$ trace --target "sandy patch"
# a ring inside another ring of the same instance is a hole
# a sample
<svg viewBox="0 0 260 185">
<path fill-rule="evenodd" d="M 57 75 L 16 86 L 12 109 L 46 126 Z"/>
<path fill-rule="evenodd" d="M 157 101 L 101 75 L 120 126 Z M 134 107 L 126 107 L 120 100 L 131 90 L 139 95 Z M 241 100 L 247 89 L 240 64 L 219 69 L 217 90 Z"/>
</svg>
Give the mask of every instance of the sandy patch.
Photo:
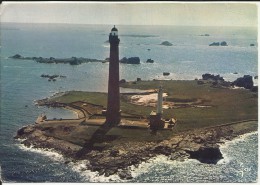
<svg viewBox="0 0 260 185">
<path fill-rule="evenodd" d="M 153 106 L 155 107 L 157 103 L 158 99 L 158 93 L 152 93 L 148 95 L 135 95 L 131 96 L 131 103 L 139 105 L 149 106 Z M 168 96 L 167 93 L 163 93 L 163 97 L 167 97 Z M 168 106 L 167 105 L 163 105 L 163 108 L 168 108 Z"/>
</svg>

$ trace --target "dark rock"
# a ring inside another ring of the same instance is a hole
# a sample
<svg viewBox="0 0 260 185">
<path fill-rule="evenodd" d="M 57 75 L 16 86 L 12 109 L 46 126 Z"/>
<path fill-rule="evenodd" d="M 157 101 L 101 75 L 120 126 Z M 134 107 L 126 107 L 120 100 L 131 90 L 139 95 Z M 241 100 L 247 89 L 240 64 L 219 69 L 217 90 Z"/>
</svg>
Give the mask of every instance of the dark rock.
<svg viewBox="0 0 260 185">
<path fill-rule="evenodd" d="M 142 80 L 140 79 L 142 78 L 137 78 L 136 82 L 137 80 L 137 82 Z"/>
<path fill-rule="evenodd" d="M 227 46 L 227 42 L 224 41 L 219 44 L 222 46 Z"/>
<path fill-rule="evenodd" d="M 253 88 L 253 80 L 252 76 L 248 75 L 244 75 L 244 77 L 241 77 L 235 80 L 231 85 L 240 87 L 244 87 L 245 89 L 249 89 Z"/>
<path fill-rule="evenodd" d="M 165 41 L 160 44 L 161 45 L 168 46 L 172 46 L 173 44 L 168 41 Z"/>
<path fill-rule="evenodd" d="M 195 151 L 186 151 L 190 154 L 190 158 L 199 160 L 200 162 L 210 164 L 217 164 L 217 162 L 221 159 L 223 159 L 223 157 L 221 153 L 219 148 L 216 146 L 202 146 L 204 147 L 200 147 L 199 150 Z"/>
<path fill-rule="evenodd" d="M 116 172 L 117 174 L 118 169 L 116 168 L 113 168 L 105 170 L 105 177 L 108 177 L 115 174 Z"/>
<path fill-rule="evenodd" d="M 11 58 L 19 59 L 23 57 L 22 56 L 18 54 L 15 55 L 10 57 Z"/>
<path fill-rule="evenodd" d="M 150 59 L 147 59 L 146 63 L 154 63 L 154 60 Z"/>
<path fill-rule="evenodd" d="M 64 162 L 64 164 L 68 164 L 72 161 L 68 161 L 68 160 Z"/>
<path fill-rule="evenodd" d="M 168 72 L 163 72 L 163 76 L 167 76 L 171 74 Z"/>
<path fill-rule="evenodd" d="M 220 42 L 222 43 L 218 42 L 214 42 L 208 45 L 211 46 L 227 46 L 227 42 L 225 41 Z"/>
<path fill-rule="evenodd" d="M 125 79 L 121 79 L 119 82 L 119 83 L 123 84 L 121 83 L 126 83 L 126 80 Z"/>
<path fill-rule="evenodd" d="M 250 46 L 255 46 L 255 44 L 250 44 Z"/>
<path fill-rule="evenodd" d="M 111 150 L 110 152 L 110 156 L 115 157 L 119 154 L 119 151 L 114 149 L 115 150 Z"/>
<path fill-rule="evenodd" d="M 219 76 L 221 75 L 216 75 L 216 76 L 212 74 L 206 73 L 207 74 L 203 74 L 202 77 L 203 80 L 207 80 L 220 81 L 224 81 L 223 77 Z"/>
<path fill-rule="evenodd" d="M 153 152 L 160 154 L 169 155 L 172 153 L 172 149 L 171 148 L 167 146 L 160 145 L 158 146 L 157 146 L 153 148 L 152 147 Z"/>
<path fill-rule="evenodd" d="M 119 171 L 118 175 L 121 179 L 125 179 L 128 180 L 133 178 L 130 172 L 126 170 L 124 170 L 120 172 Z"/>
<path fill-rule="evenodd" d="M 209 45 L 210 46 L 219 46 L 221 44 L 218 42 L 214 42 Z"/>
<path fill-rule="evenodd" d="M 180 150 L 181 151 L 177 151 L 171 154 L 170 156 L 170 160 L 183 161 L 189 157 L 190 156 L 187 152 Z"/>
<path fill-rule="evenodd" d="M 23 144 L 27 147 L 29 148 L 29 146 L 30 148 L 32 144 L 31 144 L 29 140 L 26 140 L 21 143 Z"/>
<path fill-rule="evenodd" d="M 68 62 L 70 63 L 68 64 L 73 65 L 78 65 L 82 63 L 78 60 L 77 59 L 76 57 L 71 57 L 74 59 Z"/>
<path fill-rule="evenodd" d="M 205 142 L 205 139 L 204 139 L 200 137 L 194 137 L 193 139 L 195 143 L 201 144 Z"/>
<path fill-rule="evenodd" d="M 254 79 L 258 79 L 258 76 L 255 76 Z"/>
<path fill-rule="evenodd" d="M 140 58 L 138 57 L 133 57 L 127 58 L 126 57 L 122 58 L 119 62 L 121 63 L 130 64 L 140 64 Z"/>
<path fill-rule="evenodd" d="M 23 137 L 33 132 L 34 130 L 34 128 L 30 126 L 26 126 L 21 128 L 17 131 L 17 135 L 15 137 L 16 139 L 22 137 Z"/>
<path fill-rule="evenodd" d="M 130 57 L 132 58 L 128 58 L 128 64 L 140 64 L 140 58 L 138 57 Z"/>
<path fill-rule="evenodd" d="M 125 57 L 124 57 L 118 62 L 123 63 L 128 63 L 128 59 Z"/>
<path fill-rule="evenodd" d="M 233 74 L 238 74 L 238 72 L 234 72 Z"/>
</svg>

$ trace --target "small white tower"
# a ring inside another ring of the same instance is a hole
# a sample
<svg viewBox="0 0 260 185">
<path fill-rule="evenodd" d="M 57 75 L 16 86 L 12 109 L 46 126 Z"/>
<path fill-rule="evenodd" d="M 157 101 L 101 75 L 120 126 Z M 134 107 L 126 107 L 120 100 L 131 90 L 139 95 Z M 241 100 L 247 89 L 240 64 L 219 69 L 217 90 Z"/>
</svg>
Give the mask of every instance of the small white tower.
<svg viewBox="0 0 260 185">
<path fill-rule="evenodd" d="M 157 108 L 157 112 L 156 113 L 161 115 L 163 112 L 162 107 L 163 97 L 163 93 L 162 86 L 160 86 L 159 89 L 158 93 Z"/>
</svg>

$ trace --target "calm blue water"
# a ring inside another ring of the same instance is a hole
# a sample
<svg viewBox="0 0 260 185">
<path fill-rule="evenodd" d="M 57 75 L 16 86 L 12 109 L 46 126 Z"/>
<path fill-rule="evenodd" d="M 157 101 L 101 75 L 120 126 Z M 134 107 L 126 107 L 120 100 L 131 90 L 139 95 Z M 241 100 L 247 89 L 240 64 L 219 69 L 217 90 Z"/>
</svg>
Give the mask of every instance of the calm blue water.
<svg viewBox="0 0 260 185">
<path fill-rule="evenodd" d="M 103 181 L 110 180 L 87 171 L 83 176 L 79 171 L 83 164 L 65 165 L 61 162 L 63 158 L 54 153 L 34 151 L 23 148 L 18 141 L 13 140 L 17 130 L 21 127 L 34 122 L 38 115 L 45 111 L 48 117 L 67 118 L 77 116 L 72 112 L 59 109 L 51 109 L 34 106 L 34 100 L 45 98 L 57 92 L 70 90 L 107 91 L 108 64 L 96 63 L 90 63 L 74 66 L 59 64 L 40 64 L 32 61 L 7 59 L 16 53 L 23 56 L 62 57 L 82 57 L 104 59 L 109 56 L 109 45 L 104 42 L 108 40 L 108 35 L 112 26 L 104 25 L 100 26 L 88 25 L 6 24 L 1 24 L 1 31 L 1 101 L 0 148 L 1 178 L 6 182 L 78 182 Z M 120 58 L 125 57 L 139 56 L 141 60 L 141 65 L 120 65 L 121 78 L 128 80 L 134 80 L 138 77 L 148 80 L 157 79 L 190 79 L 199 78 L 202 74 L 207 72 L 221 75 L 227 80 L 233 80 L 245 74 L 257 76 L 257 47 L 250 47 L 249 44 L 257 44 L 257 30 L 253 28 L 232 28 L 153 26 L 118 26 L 120 41 Z M 229 162 L 222 165 L 231 171 L 241 162 L 245 165 L 252 166 L 251 171 L 252 176 L 240 178 L 233 174 L 226 171 L 214 171 L 209 179 L 196 178 L 196 171 L 205 168 L 215 168 L 190 161 L 180 165 L 169 163 L 162 163 L 163 159 L 157 158 L 158 163 L 154 162 L 152 166 L 148 168 L 145 174 L 139 175 L 138 169 L 134 169 L 135 177 L 134 181 L 141 182 L 223 182 L 250 182 L 256 180 L 257 162 L 254 166 L 250 161 L 254 161 L 257 157 L 257 142 L 251 141 L 258 138 L 256 134 L 233 145 L 240 147 L 245 142 L 245 149 L 253 149 L 252 155 L 248 157 L 248 161 L 242 161 L 242 157 L 247 150 L 239 151 L 235 148 L 229 147 L 224 152 L 230 158 L 231 154 L 238 154 L 237 158 L 231 158 Z M 59 79 L 55 82 L 49 82 L 45 79 L 40 77 L 41 74 L 55 74 L 68 76 L 67 78 Z M 225 47 L 209 47 L 208 43 L 226 41 L 229 46 Z M 158 45 L 166 40 L 174 44 L 170 47 Z M 146 64 L 145 61 L 149 58 L 155 60 L 155 64 Z M 166 77 L 161 76 L 164 71 L 171 72 L 170 76 Z M 194 173 L 188 173 L 185 167 L 195 169 Z M 150 37 L 133 37 L 133 35 L 145 35 Z M 206 33 L 211 35 L 208 37 L 198 36 Z M 118 177 L 110 177 L 117 181 Z M 173 174 L 171 180 L 169 174 Z M 175 180 L 183 178 L 187 180 Z M 163 171 L 166 173 L 156 173 Z"/>
</svg>

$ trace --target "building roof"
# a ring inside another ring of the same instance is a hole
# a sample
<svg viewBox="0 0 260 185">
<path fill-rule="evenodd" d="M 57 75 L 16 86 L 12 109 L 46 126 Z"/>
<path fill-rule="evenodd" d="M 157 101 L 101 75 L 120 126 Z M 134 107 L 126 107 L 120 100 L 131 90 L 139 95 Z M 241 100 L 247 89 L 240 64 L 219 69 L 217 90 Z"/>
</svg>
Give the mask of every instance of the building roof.
<svg viewBox="0 0 260 185">
<path fill-rule="evenodd" d="M 115 28 L 115 24 L 111 31 L 118 31 L 116 27 Z"/>
</svg>

